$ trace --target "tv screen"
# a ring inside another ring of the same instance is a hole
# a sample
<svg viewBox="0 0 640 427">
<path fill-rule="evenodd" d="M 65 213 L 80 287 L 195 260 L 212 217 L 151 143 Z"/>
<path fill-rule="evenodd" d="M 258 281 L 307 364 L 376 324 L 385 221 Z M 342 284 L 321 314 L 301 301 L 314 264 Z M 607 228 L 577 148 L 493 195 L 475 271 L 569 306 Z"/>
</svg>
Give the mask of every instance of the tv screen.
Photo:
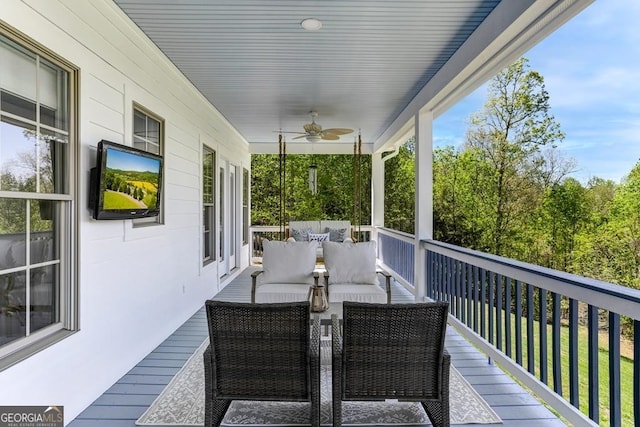
<svg viewBox="0 0 640 427">
<path fill-rule="evenodd" d="M 125 219 L 146 217 L 159 215 L 160 209 L 160 201 L 163 161 L 162 157 L 148 152 L 108 141 L 103 140 L 98 143 L 97 164 L 91 174 L 91 188 L 90 202 L 93 207 L 93 218 L 98 219 Z"/>
</svg>

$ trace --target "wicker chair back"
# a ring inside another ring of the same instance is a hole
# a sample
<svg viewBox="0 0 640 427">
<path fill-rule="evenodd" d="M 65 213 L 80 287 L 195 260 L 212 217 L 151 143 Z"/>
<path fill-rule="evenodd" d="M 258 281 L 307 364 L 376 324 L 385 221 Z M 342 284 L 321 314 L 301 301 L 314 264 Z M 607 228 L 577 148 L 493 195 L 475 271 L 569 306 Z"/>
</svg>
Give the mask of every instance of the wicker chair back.
<svg viewBox="0 0 640 427">
<path fill-rule="evenodd" d="M 204 354 L 205 374 L 205 426 L 218 426 L 231 400 L 312 401 L 310 419 L 312 425 L 319 425 L 319 326 L 314 319 L 312 328 L 309 302 L 254 304 L 226 302 L 209 300 L 205 303 L 208 323 L 210 344 Z"/>
</svg>

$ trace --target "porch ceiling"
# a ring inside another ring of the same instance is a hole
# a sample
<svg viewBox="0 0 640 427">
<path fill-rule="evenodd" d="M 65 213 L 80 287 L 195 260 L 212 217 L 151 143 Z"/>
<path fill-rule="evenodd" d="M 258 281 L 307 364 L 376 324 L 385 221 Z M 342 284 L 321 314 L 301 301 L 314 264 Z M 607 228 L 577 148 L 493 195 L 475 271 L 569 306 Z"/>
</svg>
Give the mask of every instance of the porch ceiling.
<svg viewBox="0 0 640 427">
<path fill-rule="evenodd" d="M 462 58 L 454 71 L 431 91 L 434 96 L 481 55 L 487 55 L 487 47 L 500 37 L 516 38 L 537 19 L 563 3 L 570 4 L 583 1 L 502 0 L 283 0 L 113 0 L 168 57 L 238 131 L 251 145 L 252 152 L 262 152 L 261 145 L 273 145 L 277 140 L 277 130 L 302 131 L 304 124 L 310 122 L 310 110 L 318 113 L 317 122 L 325 128 L 342 127 L 356 129 L 353 134 L 343 136 L 337 143 L 351 147 L 359 128 L 365 143 L 375 143 L 387 134 L 406 108 L 456 55 Z M 323 26 L 319 31 L 304 31 L 300 21 L 310 17 L 321 19 Z M 290 144 L 296 135 L 287 135 Z M 536 17 L 521 19 L 526 13 Z"/>
</svg>

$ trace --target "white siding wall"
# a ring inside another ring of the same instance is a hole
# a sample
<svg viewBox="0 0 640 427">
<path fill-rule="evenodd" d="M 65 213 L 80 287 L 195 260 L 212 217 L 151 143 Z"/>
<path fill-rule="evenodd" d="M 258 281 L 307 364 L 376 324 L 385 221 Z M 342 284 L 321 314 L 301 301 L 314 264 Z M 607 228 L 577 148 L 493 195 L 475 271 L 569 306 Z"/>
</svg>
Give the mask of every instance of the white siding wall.
<svg viewBox="0 0 640 427">
<path fill-rule="evenodd" d="M 77 191 L 79 231 L 80 332 L 0 373 L 0 404 L 5 405 L 64 405 L 66 421 L 72 419 L 198 309 L 221 288 L 216 263 L 203 268 L 201 258 L 201 145 L 205 143 L 234 164 L 250 168 L 249 146 L 221 116 L 177 71 L 110 0 L 2 0 L 0 19 L 80 68 L 79 160 L 79 187 Z M 134 229 L 130 221 L 93 221 L 87 208 L 89 170 L 95 163 L 97 142 L 102 139 L 131 145 L 133 101 L 165 119 L 164 225 Z M 246 266 L 248 258 L 246 245 L 237 260 L 241 267 Z"/>
</svg>

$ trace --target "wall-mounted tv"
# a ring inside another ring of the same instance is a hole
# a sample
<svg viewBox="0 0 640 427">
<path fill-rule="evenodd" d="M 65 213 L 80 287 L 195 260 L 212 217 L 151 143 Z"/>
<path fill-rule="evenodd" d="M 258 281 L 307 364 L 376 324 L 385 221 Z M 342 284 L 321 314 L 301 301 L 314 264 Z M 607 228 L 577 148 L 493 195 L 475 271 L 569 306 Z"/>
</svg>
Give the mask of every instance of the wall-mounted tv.
<svg viewBox="0 0 640 427">
<path fill-rule="evenodd" d="M 92 210 L 94 219 L 124 219 L 139 218 L 160 215 L 160 199 L 162 182 L 163 160 L 160 156 L 131 147 L 104 140 L 98 142 L 97 161 L 96 167 L 91 169 L 91 178 L 89 203 Z"/>
</svg>

